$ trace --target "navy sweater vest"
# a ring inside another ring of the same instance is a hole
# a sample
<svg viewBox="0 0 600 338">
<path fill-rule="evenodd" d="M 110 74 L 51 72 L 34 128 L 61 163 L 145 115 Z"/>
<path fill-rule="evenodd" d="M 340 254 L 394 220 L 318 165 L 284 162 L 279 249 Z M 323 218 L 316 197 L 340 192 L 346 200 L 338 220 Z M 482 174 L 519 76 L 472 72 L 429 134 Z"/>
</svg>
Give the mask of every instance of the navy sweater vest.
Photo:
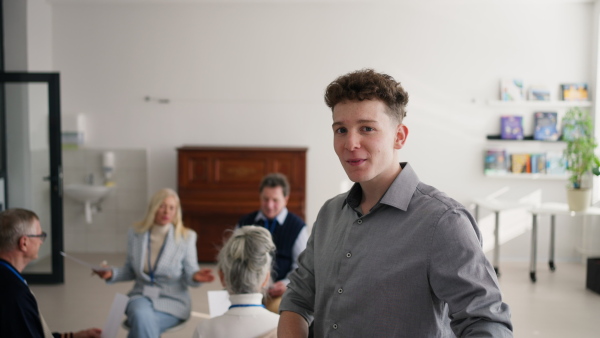
<svg viewBox="0 0 600 338">
<path fill-rule="evenodd" d="M 300 232 L 305 225 L 304 221 L 299 217 L 289 211 L 283 225 L 277 225 L 273 236 L 273 240 L 276 247 L 276 254 L 272 276 L 274 281 L 278 281 L 285 278 L 291 270 L 293 262 L 293 247 Z M 238 224 L 239 226 L 254 225 L 264 226 L 264 220 L 254 221 L 259 211 L 256 211 L 241 218 Z"/>
</svg>

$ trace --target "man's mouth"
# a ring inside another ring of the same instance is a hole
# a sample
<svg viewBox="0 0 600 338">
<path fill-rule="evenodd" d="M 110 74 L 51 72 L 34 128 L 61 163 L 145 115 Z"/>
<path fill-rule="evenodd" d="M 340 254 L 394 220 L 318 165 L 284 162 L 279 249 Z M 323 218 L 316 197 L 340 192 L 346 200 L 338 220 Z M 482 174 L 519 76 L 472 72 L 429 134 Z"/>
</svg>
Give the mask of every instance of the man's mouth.
<svg viewBox="0 0 600 338">
<path fill-rule="evenodd" d="M 367 160 L 364 159 L 351 159 L 346 162 L 352 166 L 357 166 L 361 164 Z"/>
</svg>

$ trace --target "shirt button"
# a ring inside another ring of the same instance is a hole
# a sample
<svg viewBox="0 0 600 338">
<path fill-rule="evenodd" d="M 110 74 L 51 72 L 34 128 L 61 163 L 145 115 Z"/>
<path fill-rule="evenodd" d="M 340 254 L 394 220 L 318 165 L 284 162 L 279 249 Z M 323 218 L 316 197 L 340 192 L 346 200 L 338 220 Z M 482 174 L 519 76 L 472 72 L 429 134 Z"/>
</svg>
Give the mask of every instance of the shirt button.
<svg viewBox="0 0 600 338">
<path fill-rule="evenodd" d="M 333 326 L 332 326 L 334 330 L 337 330 L 338 326 L 337 324 L 333 324 Z"/>
<path fill-rule="evenodd" d="M 343 293 L 343 289 L 341 288 L 339 288 L 338 291 L 339 294 L 342 294 Z"/>
<path fill-rule="evenodd" d="M 362 224 L 362 220 L 360 218 L 357 222 L 359 225 Z"/>
<path fill-rule="evenodd" d="M 346 255 L 347 258 L 350 258 L 352 255 L 349 251 Z"/>
</svg>

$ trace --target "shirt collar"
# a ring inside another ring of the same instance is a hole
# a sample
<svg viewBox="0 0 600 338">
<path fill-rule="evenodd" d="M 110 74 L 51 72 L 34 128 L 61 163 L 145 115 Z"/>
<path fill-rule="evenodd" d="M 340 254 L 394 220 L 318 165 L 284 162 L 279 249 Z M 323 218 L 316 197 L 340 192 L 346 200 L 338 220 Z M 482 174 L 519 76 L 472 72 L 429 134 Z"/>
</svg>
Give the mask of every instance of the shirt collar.
<svg viewBox="0 0 600 338">
<path fill-rule="evenodd" d="M 277 221 L 279 225 L 283 225 L 288 214 L 288 210 L 285 206 L 282 210 L 275 218 Z M 263 211 L 259 211 L 254 221 L 256 222 L 260 220 L 265 220 L 267 219 L 262 212 Z"/>
<path fill-rule="evenodd" d="M 260 293 L 252 293 L 248 294 L 235 294 L 229 295 L 229 298 L 232 305 L 243 304 L 257 305 L 262 304 L 263 295 Z"/>
<path fill-rule="evenodd" d="M 413 195 L 420 180 L 408 162 L 401 162 L 402 171 L 398 175 L 384 194 L 378 203 L 386 204 L 399 209 L 406 211 Z M 346 200 L 343 204 L 342 208 L 347 204 L 351 207 L 356 209 L 360 204 L 362 197 L 362 189 L 359 183 L 355 183 L 348 193 Z"/>
</svg>

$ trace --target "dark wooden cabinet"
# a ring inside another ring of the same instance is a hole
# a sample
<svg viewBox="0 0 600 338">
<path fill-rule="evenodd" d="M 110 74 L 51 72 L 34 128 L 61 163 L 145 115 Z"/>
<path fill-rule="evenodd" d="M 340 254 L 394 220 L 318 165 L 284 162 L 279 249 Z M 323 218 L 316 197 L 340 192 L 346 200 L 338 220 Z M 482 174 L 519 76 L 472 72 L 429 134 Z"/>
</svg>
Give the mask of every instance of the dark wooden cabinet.
<svg viewBox="0 0 600 338">
<path fill-rule="evenodd" d="M 226 230 L 233 229 L 241 216 L 259 209 L 259 184 L 264 175 L 275 171 L 287 175 L 291 187 L 290 196 L 287 207 L 292 212 L 305 219 L 306 159 L 306 148 L 274 148 L 208 147 L 185 146 L 178 149 L 178 191 L 181 201 L 184 224 L 198 233 L 197 248 L 199 262 L 214 262 L 219 249 L 223 242 Z"/>
</svg>

